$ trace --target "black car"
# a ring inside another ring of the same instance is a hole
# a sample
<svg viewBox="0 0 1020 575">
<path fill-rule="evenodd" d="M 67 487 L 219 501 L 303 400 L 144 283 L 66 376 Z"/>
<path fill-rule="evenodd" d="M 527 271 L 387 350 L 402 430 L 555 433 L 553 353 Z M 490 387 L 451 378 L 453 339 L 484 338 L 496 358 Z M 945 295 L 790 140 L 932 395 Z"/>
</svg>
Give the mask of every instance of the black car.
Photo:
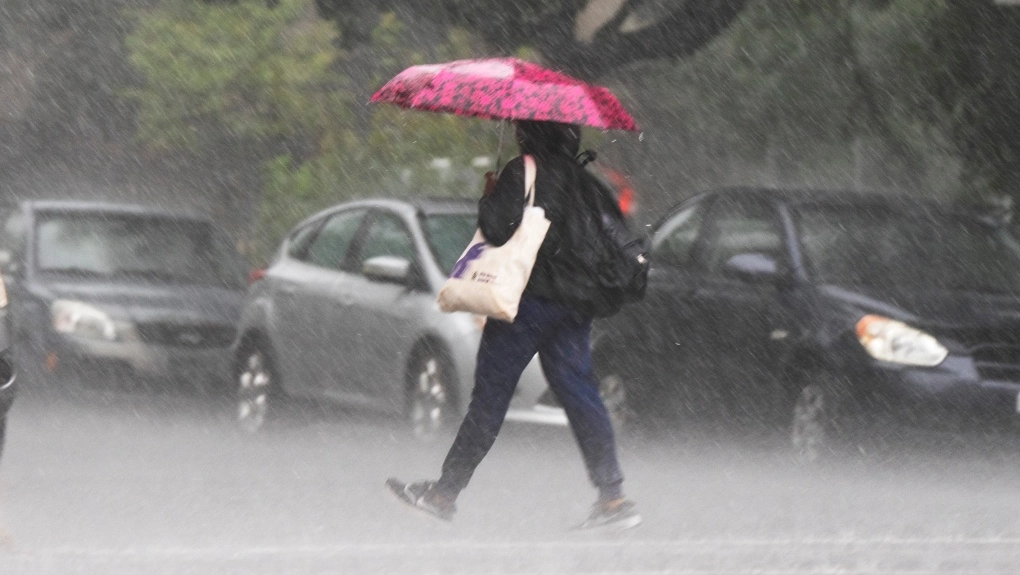
<svg viewBox="0 0 1020 575">
<path fill-rule="evenodd" d="M 3 278 L 0 274 L 0 454 L 2 454 L 5 439 L 6 421 L 7 414 L 13 402 L 16 391 L 16 382 L 13 355 L 11 349 L 9 333 L 9 319 L 7 311 L 8 300 Z"/>
<path fill-rule="evenodd" d="M 216 384 L 224 386 L 223 374 L 228 371 L 230 345 L 234 337 L 247 284 L 247 266 L 225 234 L 208 218 L 145 207 L 106 203 L 54 201 L 29 201 L 10 207 L 0 220 L 0 260 L 7 283 L 14 333 L 20 367 L 44 381 L 146 383 L 177 381 L 206 391 Z"/>
<path fill-rule="evenodd" d="M 677 207 L 655 226 L 649 288 L 644 301 L 599 324 L 594 357 L 604 388 L 617 388 L 618 405 L 648 420 L 657 414 L 685 418 L 708 414 L 717 421 L 756 420 L 792 423 L 791 439 L 798 452 L 808 459 L 817 457 L 838 433 L 883 421 L 974 428 L 989 424 L 1014 426 L 1020 411 L 1020 243 L 1002 227 L 960 209 L 919 200 L 856 193 L 731 189 L 701 195 Z"/>
</svg>

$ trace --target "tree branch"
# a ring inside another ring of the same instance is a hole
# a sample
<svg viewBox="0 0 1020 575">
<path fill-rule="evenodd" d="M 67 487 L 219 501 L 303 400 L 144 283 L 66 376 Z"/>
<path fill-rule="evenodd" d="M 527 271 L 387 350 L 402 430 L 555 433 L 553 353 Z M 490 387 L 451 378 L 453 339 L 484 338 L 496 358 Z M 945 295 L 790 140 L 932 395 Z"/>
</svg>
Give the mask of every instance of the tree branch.
<svg viewBox="0 0 1020 575">
<path fill-rule="evenodd" d="M 727 27 L 743 9 L 748 0 L 679 0 L 649 25 L 634 30 L 624 24 L 641 6 L 641 0 L 517 0 L 513 2 L 502 0 L 435 0 L 423 3 L 419 0 L 317 0 L 321 14 L 337 19 L 369 4 L 379 9 L 391 9 L 397 5 L 421 18 L 434 20 L 438 18 L 471 28 L 502 52 L 510 53 L 523 45 L 535 45 L 550 63 L 568 72 L 591 79 L 597 77 L 614 68 L 636 60 L 686 56 L 704 46 Z M 579 17 L 585 26 L 578 27 Z"/>
</svg>

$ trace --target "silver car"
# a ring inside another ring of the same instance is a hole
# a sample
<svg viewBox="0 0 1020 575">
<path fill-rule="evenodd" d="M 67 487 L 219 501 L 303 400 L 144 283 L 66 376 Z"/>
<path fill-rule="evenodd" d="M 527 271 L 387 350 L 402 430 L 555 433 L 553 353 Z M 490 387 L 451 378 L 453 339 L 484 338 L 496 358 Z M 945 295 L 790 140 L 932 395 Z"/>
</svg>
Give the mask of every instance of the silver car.
<svg viewBox="0 0 1020 575">
<path fill-rule="evenodd" d="M 238 387 L 237 415 L 242 428 L 257 431 L 274 412 L 271 404 L 282 395 L 329 400 L 403 415 L 418 437 L 429 437 L 445 425 L 458 422 L 469 402 L 477 350 L 485 318 L 465 313 L 441 313 L 435 297 L 476 228 L 476 209 L 473 202 L 450 200 L 367 200 L 337 206 L 319 213 L 299 224 L 283 242 L 273 263 L 249 289 L 234 350 L 235 379 Z M 565 425 L 565 413 L 554 404 L 536 359 L 531 361 L 520 382 L 507 419 Z"/>
</svg>

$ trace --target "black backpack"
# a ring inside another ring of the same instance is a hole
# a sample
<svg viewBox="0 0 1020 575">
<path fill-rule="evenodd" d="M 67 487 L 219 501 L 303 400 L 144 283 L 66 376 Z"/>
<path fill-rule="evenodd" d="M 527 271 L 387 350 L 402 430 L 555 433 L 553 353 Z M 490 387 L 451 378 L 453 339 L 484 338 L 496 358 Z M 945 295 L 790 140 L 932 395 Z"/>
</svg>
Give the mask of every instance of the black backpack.
<svg viewBox="0 0 1020 575">
<path fill-rule="evenodd" d="M 646 290 L 649 267 L 650 242 L 648 238 L 632 232 L 611 189 L 594 175 L 580 167 L 577 171 L 579 185 L 575 187 L 579 197 L 575 198 L 574 206 L 583 212 L 582 217 L 572 218 L 572 228 L 567 231 L 567 257 L 561 258 L 560 267 L 570 271 L 556 280 L 558 290 L 574 308 L 594 317 L 606 317 L 617 313 L 624 305 L 641 300 Z"/>
</svg>

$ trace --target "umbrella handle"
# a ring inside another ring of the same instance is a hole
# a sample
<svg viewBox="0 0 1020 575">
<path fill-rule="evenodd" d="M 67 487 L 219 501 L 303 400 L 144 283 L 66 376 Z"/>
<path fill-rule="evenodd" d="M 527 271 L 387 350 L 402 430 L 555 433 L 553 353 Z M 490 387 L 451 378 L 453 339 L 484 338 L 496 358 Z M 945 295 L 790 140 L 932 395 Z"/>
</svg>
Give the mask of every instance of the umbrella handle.
<svg viewBox="0 0 1020 575">
<path fill-rule="evenodd" d="M 503 119 L 500 122 L 500 126 L 498 140 L 497 151 L 497 155 L 494 172 L 498 175 L 500 171 L 502 161 L 501 157 L 503 144 L 503 140 L 504 132 L 507 120 Z"/>
</svg>

